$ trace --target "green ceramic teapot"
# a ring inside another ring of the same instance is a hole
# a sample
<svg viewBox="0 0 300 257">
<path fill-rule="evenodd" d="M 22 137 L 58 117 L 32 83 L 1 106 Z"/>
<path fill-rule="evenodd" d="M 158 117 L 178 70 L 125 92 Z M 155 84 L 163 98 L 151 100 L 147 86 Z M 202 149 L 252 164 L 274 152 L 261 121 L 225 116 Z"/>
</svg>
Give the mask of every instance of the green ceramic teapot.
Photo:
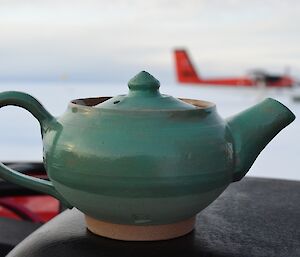
<svg viewBox="0 0 300 257">
<path fill-rule="evenodd" d="M 178 99 L 159 93 L 160 82 L 144 70 L 129 81 L 129 94 L 112 97 L 104 97 L 80 99 L 71 101 L 65 113 L 58 118 L 52 117 L 36 99 L 27 94 L 19 92 L 4 92 L 0 94 L 0 106 L 14 105 L 25 108 L 40 122 L 43 141 L 43 150 L 44 164 L 50 180 L 48 181 L 27 176 L 0 164 L 0 177 L 13 183 L 52 195 L 69 207 L 75 207 L 86 214 L 88 229 L 98 234 L 114 238 L 130 240 L 151 240 L 171 238 L 187 233 L 193 228 L 195 215 L 206 207 L 220 195 L 230 183 L 242 179 L 250 168 L 260 152 L 276 134 L 295 119 L 294 114 L 282 104 L 270 98 L 230 118 L 224 120 L 219 116 L 213 103 L 198 100 Z"/>
</svg>

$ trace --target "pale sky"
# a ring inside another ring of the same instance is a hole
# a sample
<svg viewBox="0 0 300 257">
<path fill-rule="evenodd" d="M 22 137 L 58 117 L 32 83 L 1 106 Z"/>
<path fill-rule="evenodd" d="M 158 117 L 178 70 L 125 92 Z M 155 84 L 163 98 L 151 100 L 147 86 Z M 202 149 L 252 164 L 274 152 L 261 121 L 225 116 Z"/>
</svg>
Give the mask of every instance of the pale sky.
<svg viewBox="0 0 300 257">
<path fill-rule="evenodd" d="M 300 0 L 253 0 L 249 1 L 227 0 L 172 0 L 153 0 L 149 1 L 127 0 L 104 1 L 90 0 L 74 0 L 70 1 L 46 0 L 0 0 L 0 80 L 30 80 L 56 80 L 65 75 L 72 81 L 124 82 L 141 70 L 147 70 L 160 79 L 166 81 L 174 81 L 174 65 L 171 51 L 176 47 L 184 47 L 188 49 L 202 76 L 241 75 L 254 68 L 262 68 L 271 72 L 283 72 L 286 66 L 290 67 L 292 75 L 300 78 Z"/>
</svg>

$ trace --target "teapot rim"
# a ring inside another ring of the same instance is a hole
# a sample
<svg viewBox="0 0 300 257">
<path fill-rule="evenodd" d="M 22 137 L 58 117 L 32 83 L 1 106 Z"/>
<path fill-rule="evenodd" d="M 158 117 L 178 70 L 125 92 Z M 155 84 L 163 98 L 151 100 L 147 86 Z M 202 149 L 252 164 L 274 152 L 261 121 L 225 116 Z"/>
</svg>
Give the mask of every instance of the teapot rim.
<svg viewBox="0 0 300 257">
<path fill-rule="evenodd" d="M 159 112 L 188 112 L 211 111 L 215 109 L 216 107 L 215 103 L 203 100 L 194 99 L 186 98 L 177 98 L 180 100 L 187 103 L 195 106 L 196 108 L 195 109 L 187 110 L 183 109 L 181 110 L 175 109 L 177 110 L 167 109 L 159 109 L 155 110 L 151 109 L 152 110 L 145 109 L 121 110 L 123 109 L 116 110 L 101 108 L 95 108 L 95 106 L 103 102 L 112 98 L 114 97 L 110 96 L 101 96 L 99 97 L 91 97 L 74 99 L 69 102 L 69 107 L 73 108 L 75 107 L 84 109 L 89 110 L 97 110 L 102 111 L 104 110 L 118 112 L 154 112 L 152 113 Z"/>
</svg>

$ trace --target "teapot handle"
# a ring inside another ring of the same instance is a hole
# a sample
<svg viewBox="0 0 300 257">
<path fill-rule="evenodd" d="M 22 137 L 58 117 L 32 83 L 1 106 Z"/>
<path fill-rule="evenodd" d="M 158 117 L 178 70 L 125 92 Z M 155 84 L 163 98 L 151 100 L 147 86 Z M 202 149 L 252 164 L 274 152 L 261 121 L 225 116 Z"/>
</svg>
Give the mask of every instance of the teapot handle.
<svg viewBox="0 0 300 257">
<path fill-rule="evenodd" d="M 38 120 L 41 127 L 42 132 L 46 130 L 49 126 L 49 123 L 55 119 L 35 98 L 25 93 L 13 91 L 9 91 L 0 93 L 0 108 L 6 106 L 11 105 L 21 107 L 28 111 Z M 72 207 L 61 195 L 55 188 L 52 182 L 38 178 L 32 177 L 21 173 L 6 166 L 0 162 L 0 177 L 8 181 L 27 188 L 45 193 L 50 195 L 56 198 L 62 202 L 66 206 L 70 208 Z"/>
</svg>

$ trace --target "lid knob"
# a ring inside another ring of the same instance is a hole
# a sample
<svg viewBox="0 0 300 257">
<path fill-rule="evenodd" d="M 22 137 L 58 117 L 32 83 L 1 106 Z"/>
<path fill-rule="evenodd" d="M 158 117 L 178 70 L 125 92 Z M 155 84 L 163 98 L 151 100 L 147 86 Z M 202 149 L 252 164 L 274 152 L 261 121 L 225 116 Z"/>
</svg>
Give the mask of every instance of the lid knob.
<svg viewBox="0 0 300 257">
<path fill-rule="evenodd" d="M 130 90 L 132 90 L 137 91 L 135 90 L 142 91 L 156 91 L 158 90 L 160 86 L 160 82 L 150 74 L 149 73 L 145 71 L 142 71 L 135 76 L 128 82 L 128 86 Z"/>
</svg>

